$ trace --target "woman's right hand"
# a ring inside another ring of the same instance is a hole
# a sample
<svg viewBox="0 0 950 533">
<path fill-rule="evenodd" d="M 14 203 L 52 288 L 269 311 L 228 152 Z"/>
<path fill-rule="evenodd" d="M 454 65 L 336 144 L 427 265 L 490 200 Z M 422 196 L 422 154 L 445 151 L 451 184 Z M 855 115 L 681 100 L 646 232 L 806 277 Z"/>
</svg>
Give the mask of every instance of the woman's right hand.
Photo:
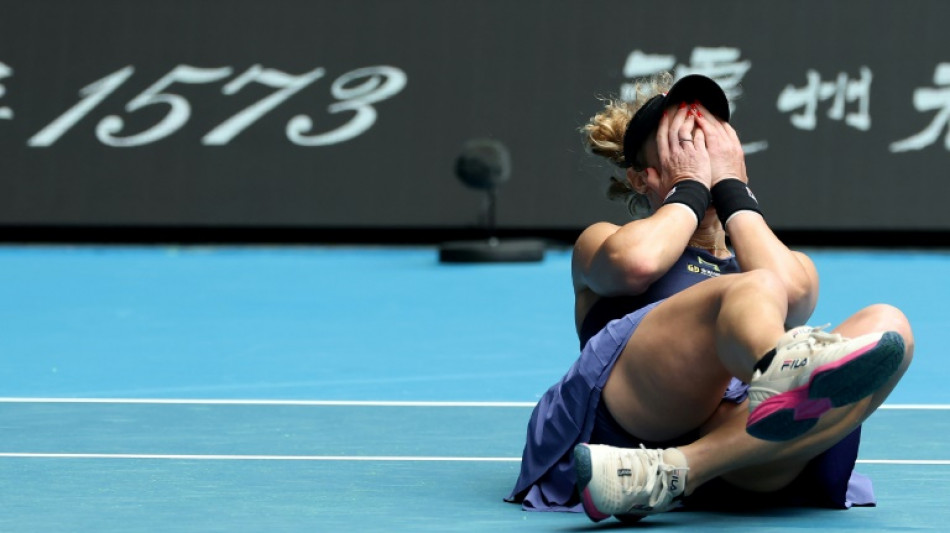
<svg viewBox="0 0 950 533">
<path fill-rule="evenodd" d="M 671 108 L 666 111 L 660 121 L 656 136 L 660 166 L 660 179 L 668 192 L 677 183 L 684 180 L 694 180 L 704 184 L 707 188 L 712 186 L 712 175 L 710 157 L 705 145 L 705 133 L 696 124 L 695 112 L 687 103 L 682 103 L 675 111 Z"/>
</svg>

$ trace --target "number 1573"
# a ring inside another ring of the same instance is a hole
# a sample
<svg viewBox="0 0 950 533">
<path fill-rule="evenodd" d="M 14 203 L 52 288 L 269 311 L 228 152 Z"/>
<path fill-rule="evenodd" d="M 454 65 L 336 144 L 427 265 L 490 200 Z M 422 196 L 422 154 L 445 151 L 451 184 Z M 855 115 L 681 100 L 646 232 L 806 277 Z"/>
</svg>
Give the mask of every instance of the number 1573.
<svg viewBox="0 0 950 533">
<path fill-rule="evenodd" d="M 329 105 L 327 111 L 332 114 L 350 111 L 354 114 L 346 123 L 330 131 L 313 133 L 313 119 L 303 114 L 292 117 L 286 124 L 286 135 L 292 143 L 303 146 L 324 146 L 345 142 L 367 131 L 376 122 L 377 112 L 373 104 L 399 93 L 406 86 L 407 78 L 402 70 L 389 66 L 374 66 L 357 69 L 340 76 L 331 84 L 331 95 L 339 101 Z M 127 115 L 156 104 L 167 105 L 167 111 L 158 122 L 141 132 L 123 135 L 125 122 L 121 115 L 108 115 L 100 120 L 95 129 L 96 136 L 104 144 L 116 147 L 133 147 L 153 143 L 173 134 L 183 127 L 191 117 L 191 103 L 184 97 L 169 90 L 173 84 L 210 84 L 233 77 L 232 67 L 205 68 L 178 65 L 126 104 L 124 109 Z M 234 95 L 253 82 L 274 89 L 272 93 L 241 110 L 206 133 L 200 142 L 205 145 L 226 145 L 236 136 L 291 97 L 323 77 L 326 69 L 320 68 L 298 75 L 254 65 L 224 84 L 221 89 L 222 95 Z M 102 102 L 134 75 L 134 66 L 126 66 L 86 86 L 79 91 L 80 100 L 28 140 L 28 146 L 47 147 L 52 145 L 89 114 Z"/>
</svg>

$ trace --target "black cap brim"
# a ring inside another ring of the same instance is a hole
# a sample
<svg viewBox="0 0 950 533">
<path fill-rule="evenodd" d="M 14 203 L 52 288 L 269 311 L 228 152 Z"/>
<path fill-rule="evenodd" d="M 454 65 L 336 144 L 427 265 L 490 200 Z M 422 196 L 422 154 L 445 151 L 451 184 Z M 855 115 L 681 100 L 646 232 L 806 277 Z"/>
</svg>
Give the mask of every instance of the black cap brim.
<svg viewBox="0 0 950 533">
<path fill-rule="evenodd" d="M 624 157 L 628 166 L 632 166 L 641 147 L 651 133 L 657 129 L 664 110 L 682 102 L 690 103 L 698 101 L 719 119 L 728 122 L 730 118 L 729 102 L 722 88 L 712 79 L 702 75 L 694 74 L 683 77 L 677 81 L 665 95 L 658 95 L 650 100 L 637 111 L 628 125 L 624 137 Z"/>
</svg>

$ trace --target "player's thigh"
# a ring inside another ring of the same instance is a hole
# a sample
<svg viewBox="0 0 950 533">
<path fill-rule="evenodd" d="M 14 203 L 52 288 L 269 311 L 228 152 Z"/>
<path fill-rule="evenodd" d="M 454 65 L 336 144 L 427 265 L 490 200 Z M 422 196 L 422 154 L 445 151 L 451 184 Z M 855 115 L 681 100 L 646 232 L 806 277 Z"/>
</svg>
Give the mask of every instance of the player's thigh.
<svg viewBox="0 0 950 533">
<path fill-rule="evenodd" d="M 731 275 L 708 280 L 693 286 L 663 301 L 647 314 L 635 330 L 621 354 L 606 384 L 603 397 L 609 410 L 621 426 L 639 437 L 650 440 L 661 440 L 674 437 L 699 426 L 715 411 L 732 376 L 720 362 L 716 353 L 716 320 L 723 292 L 740 279 L 742 275 Z"/>
</svg>

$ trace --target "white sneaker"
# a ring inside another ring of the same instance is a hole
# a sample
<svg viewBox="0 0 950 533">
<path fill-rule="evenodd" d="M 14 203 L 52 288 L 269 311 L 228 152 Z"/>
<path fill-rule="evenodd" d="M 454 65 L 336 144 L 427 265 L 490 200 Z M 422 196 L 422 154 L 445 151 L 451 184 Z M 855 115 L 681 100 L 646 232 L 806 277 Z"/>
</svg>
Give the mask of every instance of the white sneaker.
<svg viewBox="0 0 950 533">
<path fill-rule="evenodd" d="M 574 449 L 574 464 L 577 490 L 582 500 L 585 512 L 595 523 L 616 514 L 625 521 L 631 521 L 635 516 L 664 512 L 672 509 L 676 503 L 675 499 L 683 494 L 688 468 L 685 457 L 678 449 L 654 450 L 643 448 L 620 448 L 603 445 L 578 444 Z"/>
<path fill-rule="evenodd" d="M 898 368 L 904 356 L 904 339 L 896 332 L 871 333 L 852 339 L 805 326 L 789 330 L 778 342 L 773 360 L 765 371 L 756 370 L 749 385 L 750 412 L 747 424 L 747 432 L 754 437 L 772 441 L 784 441 L 800 436 L 812 428 L 821 416 L 832 408 L 850 404 L 870 395 L 888 381 Z"/>
</svg>

